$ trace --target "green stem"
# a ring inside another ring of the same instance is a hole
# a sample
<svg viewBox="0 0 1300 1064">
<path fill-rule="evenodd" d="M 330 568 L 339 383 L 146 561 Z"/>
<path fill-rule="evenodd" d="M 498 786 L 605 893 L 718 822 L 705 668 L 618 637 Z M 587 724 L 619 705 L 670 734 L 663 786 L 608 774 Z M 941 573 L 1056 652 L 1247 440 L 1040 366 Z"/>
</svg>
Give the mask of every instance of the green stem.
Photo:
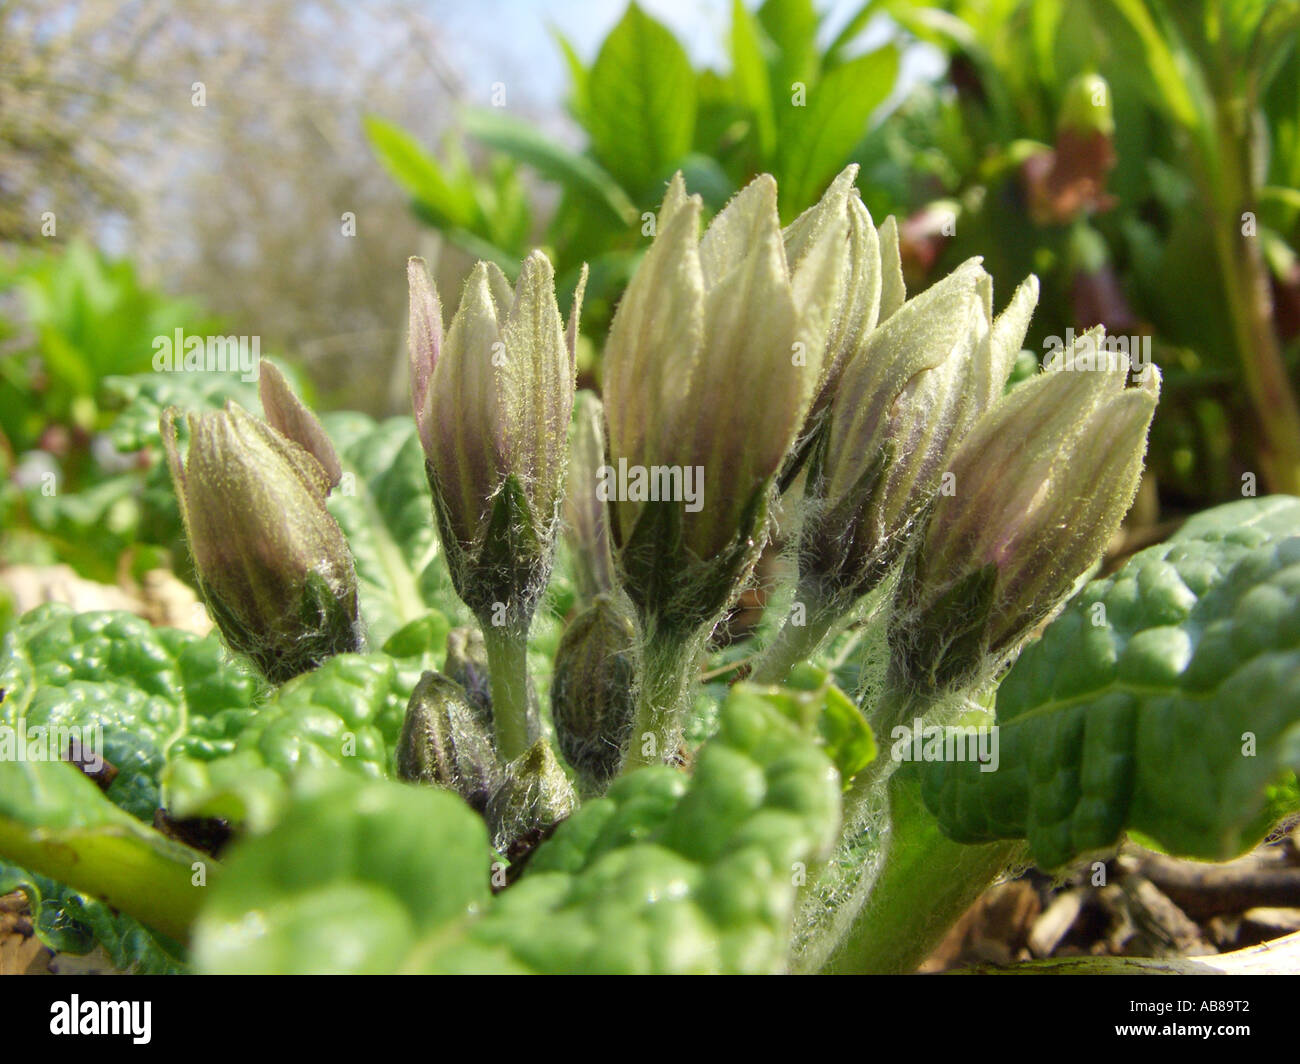
<svg viewBox="0 0 1300 1064">
<path fill-rule="evenodd" d="M 683 639 L 678 633 L 659 631 L 651 631 L 646 640 L 635 718 L 622 770 L 623 775 L 645 765 L 661 763 L 676 752 L 680 743 L 684 719 L 697 673 L 697 660 L 704 641 L 697 635 Z"/>
<path fill-rule="evenodd" d="M 948 841 L 923 805 L 917 782 L 900 783 L 894 779 L 898 764 L 891 755 L 894 727 L 920 718 L 933 725 L 949 724 L 968 704 L 965 693 L 939 700 L 887 686 L 867 714 L 878 743 L 878 757 L 855 777 L 843 800 L 843 828 L 834 854 L 823 873 L 802 898 L 796 943 L 797 969 L 803 971 L 903 972 L 913 970 L 972 902 L 1005 868 L 1019 844 L 967 846 Z"/>
<path fill-rule="evenodd" d="M 218 862 L 204 854 L 170 840 L 141 824 L 111 831 L 92 827 L 34 831 L 28 826 L 0 816 L 0 855 L 31 871 L 49 877 L 99 899 L 181 943 L 189 942 L 190 930 L 206 897 L 206 879 L 214 881 L 220 869 Z M 200 865 L 204 871 L 203 886 L 196 885 L 195 874 Z"/>
<path fill-rule="evenodd" d="M 528 709 L 527 626 L 509 625 L 496 626 L 490 623 L 481 624 L 487 653 L 494 727 L 497 751 L 504 760 L 512 760 L 524 753 L 529 746 Z"/>
<path fill-rule="evenodd" d="M 1253 89 L 1242 102 L 1219 96 L 1215 110 L 1218 166 L 1202 160 L 1201 189 L 1212 224 L 1215 251 L 1227 298 L 1227 309 L 1246 387 L 1263 437 L 1261 453 L 1266 481 L 1274 492 L 1300 493 L 1300 408 L 1290 382 L 1274 324 L 1268 275 L 1257 237 L 1245 237 L 1241 231 L 1243 212 L 1256 209 L 1250 119 L 1257 105 Z"/>
<path fill-rule="evenodd" d="M 831 632 L 840 616 L 831 610 L 806 604 L 805 624 L 794 624 L 793 615 L 788 617 L 775 638 L 762 652 L 749 677 L 752 682 L 763 684 L 778 684 L 784 681 L 791 668 L 813 656 Z"/>
<path fill-rule="evenodd" d="M 1015 841 L 966 846 L 947 839 L 923 808 L 910 810 L 911 822 L 903 826 L 898 789 L 892 789 L 890 815 L 894 825 L 888 853 L 855 920 L 820 969 L 825 973 L 900 974 L 912 972 L 934 949 L 970 905 L 1014 862 L 1022 844 Z"/>
</svg>

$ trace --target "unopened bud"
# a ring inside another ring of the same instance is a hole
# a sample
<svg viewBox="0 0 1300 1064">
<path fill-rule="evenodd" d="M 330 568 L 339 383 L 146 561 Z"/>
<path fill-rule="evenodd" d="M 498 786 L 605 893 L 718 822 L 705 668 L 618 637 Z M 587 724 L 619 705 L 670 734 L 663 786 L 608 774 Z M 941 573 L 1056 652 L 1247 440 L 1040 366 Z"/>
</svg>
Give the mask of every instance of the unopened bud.
<svg viewBox="0 0 1300 1064">
<path fill-rule="evenodd" d="M 221 411 L 189 415 L 190 445 L 183 462 L 176 438 L 176 409 L 165 410 L 159 426 L 202 592 L 210 612 L 232 649 L 248 656 L 273 683 L 282 683 L 336 654 L 360 650 L 362 641 L 358 617 L 356 576 L 348 544 L 324 501 L 341 476 L 338 458 L 315 417 L 291 392 L 277 368 L 264 362 L 259 376 L 261 396 L 270 424 L 256 419 L 231 402 Z"/>
<path fill-rule="evenodd" d="M 502 781 L 503 773 L 492 743 L 490 722 L 486 723 L 461 686 L 447 676 L 426 671 L 411 696 L 397 744 L 396 769 L 399 778 L 406 781 L 440 786 L 458 792 L 476 811 L 483 812 Z"/>
<path fill-rule="evenodd" d="M 598 786 L 606 782 L 618 771 L 635 713 L 638 669 L 636 631 L 632 620 L 620 611 L 609 596 L 602 595 L 570 624 L 559 644 L 551 686 L 552 717 L 560 750 L 569 764 Z"/>
<path fill-rule="evenodd" d="M 506 767 L 504 780 L 490 799 L 485 815 L 494 846 L 504 853 L 516 842 L 545 831 L 570 815 L 576 806 L 576 799 L 572 786 L 546 740 L 538 739 L 528 750 Z"/>
<path fill-rule="evenodd" d="M 962 688 L 992 673 L 1035 627 L 1059 607 L 1081 576 L 1098 560 L 1132 503 L 1142 471 L 1148 429 L 1159 395 L 1159 371 L 1152 365 L 1143 368 L 1136 387 L 1126 387 L 1130 363 L 1122 352 L 1104 352 L 1114 364 L 1093 368 L 1095 358 L 1079 356 L 1079 344 L 1101 345 L 1101 330 L 1093 330 L 1079 340 L 1058 367 L 1016 387 L 981 420 L 952 459 L 956 492 L 938 498 L 902 580 L 896 622 L 891 629 L 892 667 L 899 683 L 915 689 L 940 690 Z"/>
</svg>

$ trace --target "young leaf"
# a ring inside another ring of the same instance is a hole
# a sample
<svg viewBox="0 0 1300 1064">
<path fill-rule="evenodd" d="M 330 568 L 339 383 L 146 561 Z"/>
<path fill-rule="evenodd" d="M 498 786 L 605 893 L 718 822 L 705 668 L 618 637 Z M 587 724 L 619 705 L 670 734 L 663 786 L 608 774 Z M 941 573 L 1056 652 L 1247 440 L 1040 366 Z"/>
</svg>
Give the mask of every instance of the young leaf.
<svg viewBox="0 0 1300 1064">
<path fill-rule="evenodd" d="M 839 65 L 806 90 L 806 101 L 800 105 L 788 90 L 776 103 L 781 133 L 778 141 L 782 220 L 786 222 L 815 201 L 848 158 L 853 149 L 866 134 L 870 117 L 892 90 L 898 71 L 898 52 L 891 46 Z"/>
<path fill-rule="evenodd" d="M 696 108 L 696 78 L 686 53 L 669 30 L 632 3 L 601 46 L 588 78 L 586 123 L 596 157 L 635 197 L 649 191 L 654 183 L 692 146 Z"/>
<path fill-rule="evenodd" d="M 1013 666 L 998 693 L 999 765 L 987 773 L 975 761 L 925 764 L 924 797 L 946 832 L 961 842 L 1026 837 L 1039 864 L 1054 868 L 1080 853 L 1113 845 L 1124 829 L 1138 830 L 1177 854 L 1204 859 L 1228 859 L 1255 844 L 1272 824 L 1269 786 L 1300 767 L 1300 499 L 1278 496 L 1229 504 L 1196 516 L 1173 539 L 1135 555 L 1116 574 L 1088 585 Z"/>
</svg>

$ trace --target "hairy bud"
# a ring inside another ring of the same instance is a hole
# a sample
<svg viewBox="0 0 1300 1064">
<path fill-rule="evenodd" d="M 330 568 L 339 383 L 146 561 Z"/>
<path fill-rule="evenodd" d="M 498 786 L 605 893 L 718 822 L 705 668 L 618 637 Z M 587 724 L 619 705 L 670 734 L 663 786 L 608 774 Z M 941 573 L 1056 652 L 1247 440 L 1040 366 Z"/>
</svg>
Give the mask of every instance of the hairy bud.
<svg viewBox="0 0 1300 1064">
<path fill-rule="evenodd" d="M 552 717 L 560 750 L 570 765 L 595 784 L 604 784 L 618 771 L 634 717 L 638 669 L 636 631 L 632 620 L 620 611 L 609 596 L 602 595 L 570 624 L 559 644 L 551 686 Z"/>
<path fill-rule="evenodd" d="M 291 392 L 279 371 L 268 363 L 262 366 L 258 384 L 269 425 L 229 402 L 223 411 L 188 415 L 190 442 L 187 458 L 182 462 L 176 436 L 176 409 L 164 411 L 160 428 L 201 590 L 215 620 L 232 649 L 248 656 L 272 682 L 280 683 L 314 667 L 331 656 L 361 649 L 355 570 L 347 542 L 325 504 L 328 493 L 339 481 L 341 471 L 337 456 L 315 417 Z"/>
</svg>

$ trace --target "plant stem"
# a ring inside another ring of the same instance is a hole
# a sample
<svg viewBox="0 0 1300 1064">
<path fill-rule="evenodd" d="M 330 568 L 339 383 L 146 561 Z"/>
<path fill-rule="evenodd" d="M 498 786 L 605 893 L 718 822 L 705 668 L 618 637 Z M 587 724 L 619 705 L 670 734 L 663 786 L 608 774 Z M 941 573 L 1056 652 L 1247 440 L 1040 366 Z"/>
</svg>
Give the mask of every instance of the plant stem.
<svg viewBox="0 0 1300 1064">
<path fill-rule="evenodd" d="M 895 829 L 889 850 L 866 899 L 845 937 L 838 943 L 821 969 L 824 973 L 901 974 L 913 972 L 975 900 L 1014 862 L 1022 844 L 1015 842 L 999 842 L 980 845 L 965 845 L 946 839 L 933 819 L 914 824 L 905 837 Z M 891 818 L 898 820 L 899 812 L 891 801 Z"/>
<path fill-rule="evenodd" d="M 891 756 L 892 728 L 922 718 L 929 725 L 949 724 L 969 703 L 966 693 L 938 699 L 888 686 L 866 713 L 878 743 L 878 757 L 856 776 L 843 798 L 843 825 L 836 851 L 820 877 L 801 899 L 796 951 L 798 971 L 900 972 L 913 970 L 980 892 L 1002 872 L 1017 850 L 1018 843 L 966 846 L 948 841 L 924 806 L 915 779 L 901 784 L 893 778 L 899 765 Z"/>
<path fill-rule="evenodd" d="M 496 625 L 486 623 L 481 625 L 488 659 L 493 719 L 497 750 L 504 760 L 512 760 L 524 753 L 529 745 L 528 710 L 527 625 Z"/>
<path fill-rule="evenodd" d="M 165 838 L 141 824 L 110 833 L 101 830 L 70 828 L 38 832 L 0 816 L 0 853 L 27 869 L 59 881 L 97 898 L 183 944 L 188 942 L 191 928 L 207 892 L 194 884 L 195 866 L 202 865 L 213 882 L 221 866 L 204 854 Z"/>
<path fill-rule="evenodd" d="M 794 624 L 793 615 L 787 618 L 775 638 L 762 652 L 749 677 L 752 682 L 763 684 L 779 684 L 784 681 L 792 667 L 812 657 L 829 635 L 840 615 L 817 604 L 808 603 L 804 624 Z"/>
<path fill-rule="evenodd" d="M 1275 492 L 1300 493 L 1300 409 L 1289 379 L 1274 324 L 1271 291 L 1258 237 L 1248 237 L 1242 234 L 1243 212 L 1256 209 L 1254 183 L 1252 179 L 1254 147 L 1249 122 L 1258 105 L 1253 76 L 1250 90 L 1243 101 L 1235 101 L 1220 93 L 1214 110 L 1217 166 L 1214 159 L 1200 159 L 1201 192 L 1210 217 L 1216 255 L 1227 298 L 1227 309 L 1246 387 L 1264 440 L 1259 452 L 1267 485 Z"/>
<path fill-rule="evenodd" d="M 696 677 L 696 665 L 703 641 L 698 635 L 682 638 L 679 633 L 652 630 L 646 639 L 636 713 L 622 770 L 625 774 L 645 765 L 661 763 L 677 751 L 687 706 Z"/>
</svg>

